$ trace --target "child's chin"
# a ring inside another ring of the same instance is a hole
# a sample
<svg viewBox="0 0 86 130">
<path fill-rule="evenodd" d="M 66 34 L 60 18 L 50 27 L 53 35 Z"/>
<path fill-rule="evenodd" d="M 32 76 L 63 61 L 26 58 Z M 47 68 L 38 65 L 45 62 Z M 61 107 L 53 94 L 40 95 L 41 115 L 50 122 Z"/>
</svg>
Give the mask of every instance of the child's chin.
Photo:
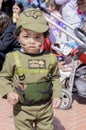
<svg viewBox="0 0 86 130">
<path fill-rule="evenodd" d="M 33 51 L 29 51 L 26 53 L 31 54 L 37 54 L 37 52 Z"/>
</svg>

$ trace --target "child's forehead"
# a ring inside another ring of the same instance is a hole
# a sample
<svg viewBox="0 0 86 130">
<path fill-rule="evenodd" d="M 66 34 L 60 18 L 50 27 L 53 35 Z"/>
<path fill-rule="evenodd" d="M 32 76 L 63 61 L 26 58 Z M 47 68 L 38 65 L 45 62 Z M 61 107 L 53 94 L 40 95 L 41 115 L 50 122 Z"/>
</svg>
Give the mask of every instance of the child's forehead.
<svg viewBox="0 0 86 130">
<path fill-rule="evenodd" d="M 26 29 L 23 28 L 22 31 L 28 34 L 41 35 L 43 35 L 43 33 L 39 33 L 32 30 Z"/>
</svg>

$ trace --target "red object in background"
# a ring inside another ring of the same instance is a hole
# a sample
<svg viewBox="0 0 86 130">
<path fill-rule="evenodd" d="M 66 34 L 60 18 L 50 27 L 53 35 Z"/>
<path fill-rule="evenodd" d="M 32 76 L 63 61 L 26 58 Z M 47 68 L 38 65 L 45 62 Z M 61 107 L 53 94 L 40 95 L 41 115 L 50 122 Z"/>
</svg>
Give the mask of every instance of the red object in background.
<svg viewBox="0 0 86 130">
<path fill-rule="evenodd" d="M 51 43 L 49 38 L 47 38 L 49 37 L 45 38 L 44 44 L 42 44 L 41 50 L 44 50 L 51 51 Z"/>
<path fill-rule="evenodd" d="M 29 0 L 29 2 L 33 2 L 33 0 Z"/>
<path fill-rule="evenodd" d="M 86 54 L 84 53 L 80 55 L 79 60 L 85 64 L 86 64 Z"/>
<path fill-rule="evenodd" d="M 78 11 L 78 14 L 83 15 L 83 11 L 81 11 L 78 7 L 77 13 Z"/>
<path fill-rule="evenodd" d="M 86 54 L 83 52 L 79 57 L 79 59 L 82 63 L 86 64 Z M 79 51 L 79 48 L 75 48 L 77 49 L 73 49 L 71 52 L 71 53 L 72 58 L 75 54 L 76 56 Z"/>
<path fill-rule="evenodd" d="M 41 50 L 45 50 L 50 51 L 55 54 L 57 58 L 63 57 L 63 54 L 60 54 L 51 49 L 51 43 L 49 38 L 47 38 L 49 37 L 45 38 L 44 44 L 42 44 Z"/>
<path fill-rule="evenodd" d="M 77 48 L 73 49 L 72 49 L 70 53 L 70 54 L 72 57 L 76 55 L 79 51 L 79 49 Z"/>
</svg>

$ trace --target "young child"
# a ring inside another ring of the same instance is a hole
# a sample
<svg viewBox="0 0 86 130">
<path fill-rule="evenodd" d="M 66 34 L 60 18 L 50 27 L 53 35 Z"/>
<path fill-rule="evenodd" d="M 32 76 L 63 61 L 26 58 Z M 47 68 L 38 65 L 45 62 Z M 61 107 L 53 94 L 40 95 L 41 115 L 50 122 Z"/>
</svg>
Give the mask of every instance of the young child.
<svg viewBox="0 0 86 130">
<path fill-rule="evenodd" d="M 58 43 L 57 44 L 62 42 L 65 41 L 66 41 L 66 36 L 65 34 L 63 38 L 63 32 L 53 25 L 49 23 L 50 29 L 49 31 L 50 33 L 49 37 L 52 44 Z M 52 0 L 48 0 L 47 5 L 47 9 L 52 13 L 57 16 L 57 17 L 62 18 L 61 13 L 61 6 L 62 5 L 56 4 L 54 0 L 50 1 Z M 64 26 L 62 22 L 61 22 L 55 18 L 51 16 L 47 15 L 47 17 L 49 17 L 49 19 L 61 27 L 64 28 Z"/>
<path fill-rule="evenodd" d="M 63 58 L 62 54 L 60 54 L 56 51 L 57 45 L 59 47 L 61 43 L 66 41 L 66 35 L 59 29 L 50 23 L 49 24 L 50 29 L 49 32 L 49 36 L 51 43 L 51 49 L 53 53 L 57 56 L 58 60 L 62 59 L 60 58 L 62 57 Z M 47 9 L 52 13 L 57 16 L 57 17 L 62 18 L 61 13 L 61 5 L 55 3 L 55 0 L 50 1 L 52 0 L 48 0 L 47 5 Z M 52 16 L 46 15 L 46 17 L 47 17 L 56 24 L 63 28 L 64 28 L 64 26 L 62 22 L 61 22 L 57 19 Z"/>
<path fill-rule="evenodd" d="M 15 32 L 16 35 L 21 45 L 21 47 L 20 51 L 18 51 L 12 52 L 6 55 L 6 58 L 3 67 L 2 71 L 0 73 L 0 83 L 1 87 L 0 88 L 0 92 L 1 96 L 6 98 L 7 97 L 8 102 L 12 105 L 14 106 L 14 117 L 16 130 L 23 130 L 27 129 L 32 130 L 33 128 L 33 121 L 35 124 L 36 130 L 40 129 L 41 130 L 54 130 L 53 125 L 53 108 L 57 109 L 60 106 L 61 102 L 62 94 L 60 81 L 59 77 L 60 77 L 58 66 L 58 62 L 54 54 L 50 53 L 52 52 L 44 51 L 40 52 L 40 49 L 45 39 L 48 35 L 48 30 L 49 28 L 44 16 L 43 11 L 42 13 L 39 9 L 29 8 L 20 14 L 17 24 L 17 28 Z"/>
</svg>

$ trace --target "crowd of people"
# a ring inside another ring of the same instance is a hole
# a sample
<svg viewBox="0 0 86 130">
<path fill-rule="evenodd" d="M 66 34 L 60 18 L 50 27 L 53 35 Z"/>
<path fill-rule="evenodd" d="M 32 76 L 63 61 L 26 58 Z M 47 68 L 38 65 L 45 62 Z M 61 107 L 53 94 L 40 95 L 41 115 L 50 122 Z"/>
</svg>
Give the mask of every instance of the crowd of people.
<svg viewBox="0 0 86 130">
<path fill-rule="evenodd" d="M 38 8 L 33 8 L 33 4 L 39 7 L 40 6 L 43 8 L 48 9 L 48 11 L 63 20 L 70 25 L 73 29 L 78 28 L 82 28 L 85 33 L 86 27 L 86 23 L 85 19 L 86 15 L 86 0 L 1 0 L 0 3 L 0 96 L 8 101 L 13 107 L 15 127 L 16 130 L 23 130 L 27 129 L 32 130 L 34 122 L 36 130 L 54 130 L 53 121 L 53 109 L 56 109 L 60 107 L 62 99 L 62 89 L 60 79 L 59 65 L 58 64 L 60 61 L 58 57 L 60 56 L 64 57 L 64 55 L 59 52 L 54 52 L 54 46 L 61 47 L 61 44 L 66 42 L 71 43 L 69 46 L 71 47 L 72 41 L 73 39 L 65 34 L 64 32 L 53 25 L 51 23 L 47 22 L 46 17 L 74 36 L 76 37 L 74 30 L 71 30 L 70 27 L 66 26 L 63 22 L 56 19 L 50 15 L 46 14 Z M 85 55 L 86 48 L 78 44 L 77 48 L 73 48 L 69 55 L 73 56 L 77 55 L 82 62 L 86 63 Z M 75 43 L 76 45 L 76 40 Z"/>
</svg>

